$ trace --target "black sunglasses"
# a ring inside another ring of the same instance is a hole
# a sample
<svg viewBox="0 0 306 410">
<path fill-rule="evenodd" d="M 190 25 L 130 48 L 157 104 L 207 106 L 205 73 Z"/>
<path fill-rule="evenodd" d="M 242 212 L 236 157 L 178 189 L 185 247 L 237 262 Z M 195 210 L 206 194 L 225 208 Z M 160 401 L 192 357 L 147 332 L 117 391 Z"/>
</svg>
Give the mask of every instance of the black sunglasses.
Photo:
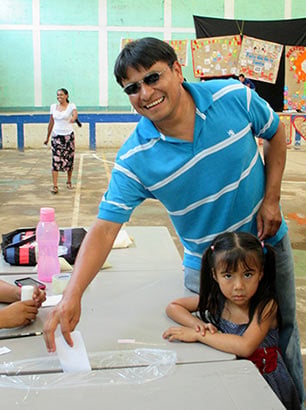
<svg viewBox="0 0 306 410">
<path fill-rule="evenodd" d="M 124 92 L 128 95 L 136 94 L 140 91 L 141 87 L 141 84 L 144 83 L 147 85 L 152 85 L 159 81 L 161 75 L 166 71 L 167 67 L 162 70 L 163 71 L 157 72 L 153 72 L 146 75 L 143 79 L 136 82 L 127 84 L 123 89 Z"/>
</svg>

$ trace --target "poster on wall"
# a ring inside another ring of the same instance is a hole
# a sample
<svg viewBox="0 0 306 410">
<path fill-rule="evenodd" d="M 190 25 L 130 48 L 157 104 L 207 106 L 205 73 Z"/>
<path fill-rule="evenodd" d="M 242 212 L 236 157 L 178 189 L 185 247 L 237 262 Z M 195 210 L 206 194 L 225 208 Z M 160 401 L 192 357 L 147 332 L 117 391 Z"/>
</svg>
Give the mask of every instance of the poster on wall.
<svg viewBox="0 0 306 410">
<path fill-rule="evenodd" d="M 175 51 L 178 58 L 179 63 L 183 66 L 187 66 L 187 44 L 188 44 L 187 40 L 168 40 L 167 43 L 172 46 L 172 47 Z"/>
<path fill-rule="evenodd" d="M 239 56 L 241 44 L 241 38 L 238 34 L 233 36 L 228 36 L 204 38 L 191 40 L 191 46 L 193 65 L 194 76 L 197 78 L 206 77 L 219 77 L 237 75 L 238 58 Z"/>
<path fill-rule="evenodd" d="M 183 66 L 187 66 L 187 44 L 188 44 L 187 40 L 164 40 L 171 46 L 172 46 L 176 53 L 178 58 L 179 63 Z M 125 45 L 132 41 L 134 41 L 134 39 L 125 38 L 121 38 L 120 48 L 120 52 L 125 46 Z"/>
<path fill-rule="evenodd" d="M 289 145 L 292 143 L 292 132 L 291 117 L 290 115 L 283 113 L 278 113 L 280 120 L 284 126 L 285 128 L 286 144 Z"/>
<path fill-rule="evenodd" d="M 122 38 L 121 39 L 120 48 L 120 52 L 125 46 L 125 45 L 129 43 L 130 42 L 134 41 L 134 39 Z"/>
<path fill-rule="evenodd" d="M 281 56 L 283 49 L 283 45 L 279 44 L 246 36 L 243 36 L 240 55 L 239 56 L 239 72 L 244 74 L 247 78 L 270 83 L 275 84 L 277 78 Z"/>
<path fill-rule="evenodd" d="M 284 97 L 284 110 L 297 110 L 306 111 L 306 47 L 300 46 L 285 46 L 285 74 Z"/>
</svg>

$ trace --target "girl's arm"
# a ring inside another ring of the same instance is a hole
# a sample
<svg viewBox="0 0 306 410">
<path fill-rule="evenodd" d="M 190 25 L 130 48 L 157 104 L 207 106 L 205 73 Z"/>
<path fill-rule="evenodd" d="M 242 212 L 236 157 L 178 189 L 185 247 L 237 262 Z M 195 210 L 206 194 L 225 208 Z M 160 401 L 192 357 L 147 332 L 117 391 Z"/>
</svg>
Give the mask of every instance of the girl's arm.
<svg viewBox="0 0 306 410">
<path fill-rule="evenodd" d="M 184 326 L 191 327 L 195 324 L 195 316 L 192 315 L 192 313 L 197 311 L 198 304 L 199 300 L 199 296 L 192 296 L 190 297 L 180 298 L 173 301 L 166 307 L 166 312 L 169 318 Z"/>
<path fill-rule="evenodd" d="M 205 323 L 199 318 L 198 318 L 192 314 L 198 310 L 199 296 L 192 296 L 175 300 L 169 304 L 166 308 L 166 312 L 169 317 L 178 323 L 182 325 L 187 327 L 192 328 L 203 335 L 205 335 L 206 328 L 212 332 L 215 332 L 217 329 L 210 325 Z"/>
<path fill-rule="evenodd" d="M 204 335 L 191 328 L 185 327 L 173 327 L 164 332 L 163 337 L 169 339 L 169 341 L 179 340 L 187 342 L 200 342 L 222 351 L 234 354 L 240 357 L 248 357 L 257 349 L 266 336 L 269 330 L 277 325 L 277 306 L 271 301 L 264 310 L 261 323 L 259 325 L 258 323 L 256 314 L 244 334 L 241 336 L 230 334 L 217 333 L 213 334 L 208 332 Z"/>
<path fill-rule="evenodd" d="M 2 280 L 0 280 L 0 302 L 5 303 L 11 303 L 17 301 L 19 301 L 21 297 L 21 291 L 19 287 L 15 285 L 9 283 Z"/>
<path fill-rule="evenodd" d="M 13 303 L 21 300 L 21 288 L 15 285 L 9 283 L 2 280 L 0 280 L 0 303 Z M 36 287 L 35 287 L 33 292 L 33 296 L 32 298 L 34 302 L 35 306 L 39 308 L 46 299 L 46 295 L 45 291 L 42 290 Z"/>
</svg>

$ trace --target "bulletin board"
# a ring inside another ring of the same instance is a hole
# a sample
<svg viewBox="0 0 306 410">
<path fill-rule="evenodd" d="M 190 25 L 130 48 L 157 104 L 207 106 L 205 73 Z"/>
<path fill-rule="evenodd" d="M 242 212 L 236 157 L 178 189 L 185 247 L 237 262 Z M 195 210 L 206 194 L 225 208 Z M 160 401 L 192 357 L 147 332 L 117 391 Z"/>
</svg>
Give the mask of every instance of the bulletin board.
<svg viewBox="0 0 306 410">
<path fill-rule="evenodd" d="M 275 43 L 243 35 L 243 37 L 239 59 L 239 71 L 244 74 L 248 78 L 265 82 L 275 84 L 277 78 L 281 56 L 282 56 L 283 46 L 282 44 Z"/>
<path fill-rule="evenodd" d="M 121 38 L 120 48 L 120 52 L 125 46 L 125 45 L 129 43 L 130 42 L 134 41 L 134 39 Z"/>
<path fill-rule="evenodd" d="M 191 40 L 191 46 L 193 65 L 194 76 L 197 78 L 204 77 L 219 77 L 237 75 L 238 59 L 241 46 L 241 38 L 239 34 L 234 36 L 228 36 L 203 38 Z"/>
<path fill-rule="evenodd" d="M 298 115 L 293 115 L 291 116 L 292 120 L 292 125 L 295 131 L 295 133 L 298 133 L 302 139 L 306 140 L 306 115 L 304 114 L 296 114 Z"/>
<path fill-rule="evenodd" d="M 187 44 L 188 44 L 187 40 L 168 40 L 164 42 L 167 42 L 173 48 L 176 53 L 179 62 L 182 66 L 186 66 L 187 64 Z M 125 45 L 132 41 L 136 40 L 134 39 L 121 38 L 120 48 L 120 52 L 125 46 Z"/>
<path fill-rule="evenodd" d="M 284 110 L 299 110 L 306 111 L 306 47 L 300 46 L 285 46 L 285 73 L 284 96 Z"/>
<path fill-rule="evenodd" d="M 292 129 L 291 116 L 288 114 L 282 113 L 278 113 L 280 120 L 284 126 L 285 130 L 286 142 L 287 145 L 290 145 L 292 142 Z"/>
<path fill-rule="evenodd" d="M 187 47 L 188 41 L 186 40 L 168 40 L 167 43 L 172 46 L 172 47 L 175 51 L 178 58 L 179 63 L 183 66 L 187 66 Z"/>
</svg>

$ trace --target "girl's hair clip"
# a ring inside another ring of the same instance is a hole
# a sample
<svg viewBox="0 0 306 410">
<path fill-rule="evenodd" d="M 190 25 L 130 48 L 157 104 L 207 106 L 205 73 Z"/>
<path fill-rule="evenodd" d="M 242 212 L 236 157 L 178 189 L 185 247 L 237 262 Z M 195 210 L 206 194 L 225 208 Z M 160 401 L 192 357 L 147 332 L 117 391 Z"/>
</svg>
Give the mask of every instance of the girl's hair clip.
<svg viewBox="0 0 306 410">
<path fill-rule="evenodd" d="M 261 247 L 264 248 L 265 246 L 264 241 L 261 241 Z"/>
<path fill-rule="evenodd" d="M 212 252 L 213 252 L 215 248 L 214 245 L 211 245 L 210 248 Z"/>
</svg>

